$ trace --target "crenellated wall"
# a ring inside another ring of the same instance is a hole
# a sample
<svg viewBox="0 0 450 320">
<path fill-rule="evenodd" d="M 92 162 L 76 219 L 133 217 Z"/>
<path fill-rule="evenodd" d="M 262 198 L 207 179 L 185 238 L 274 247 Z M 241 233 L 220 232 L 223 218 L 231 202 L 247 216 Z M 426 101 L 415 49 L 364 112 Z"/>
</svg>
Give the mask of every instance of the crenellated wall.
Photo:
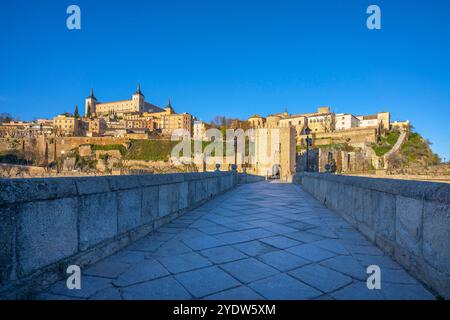
<svg viewBox="0 0 450 320">
<path fill-rule="evenodd" d="M 302 184 L 302 188 L 311 194 L 331 209 L 339 213 L 368 238 L 397 261 L 414 276 L 419 279 L 446 299 L 450 299 L 450 184 L 442 183 L 359 177 L 312 173 L 302 173 L 295 176 L 294 182 Z"/>
<path fill-rule="evenodd" d="M 71 264 L 85 266 L 112 254 L 120 249 L 211 198 L 236 186 L 239 179 L 237 172 L 186 173 L 152 175 L 23 179 L 0 179 L 0 298 L 15 298 L 26 297 L 29 293 L 55 281 L 64 276 L 67 266 Z"/>
</svg>

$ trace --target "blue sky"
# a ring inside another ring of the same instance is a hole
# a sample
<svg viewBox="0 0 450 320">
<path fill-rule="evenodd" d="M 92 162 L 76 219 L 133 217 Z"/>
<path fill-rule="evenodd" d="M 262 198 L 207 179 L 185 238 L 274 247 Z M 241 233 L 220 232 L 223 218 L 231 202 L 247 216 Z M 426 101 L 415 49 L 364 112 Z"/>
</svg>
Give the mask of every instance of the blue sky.
<svg viewBox="0 0 450 320">
<path fill-rule="evenodd" d="M 450 1 L 362 0 L 321 0 L 309 1 L 291 0 L 176 0 L 88 0 L 35 0 L 31 1 L 1 1 L 0 9 L 0 112 L 8 112 L 25 120 L 37 117 L 50 117 L 66 111 L 72 112 L 76 103 L 82 108 L 91 86 L 101 101 L 128 99 L 139 82 L 148 101 L 163 106 L 169 97 L 176 111 L 189 112 L 206 121 L 217 115 L 245 118 L 255 113 L 264 115 L 288 109 L 291 113 L 309 112 L 326 104 L 336 112 L 367 114 L 388 110 L 394 119 L 409 120 L 421 134 L 433 142 L 433 149 L 443 157 L 450 159 Z M 382 12 L 382 29 L 374 32 L 366 28 L 366 8 L 371 4 L 379 5 Z M 66 7 L 75 3 L 81 7 L 81 30 L 69 31 L 66 27 Z"/>
</svg>

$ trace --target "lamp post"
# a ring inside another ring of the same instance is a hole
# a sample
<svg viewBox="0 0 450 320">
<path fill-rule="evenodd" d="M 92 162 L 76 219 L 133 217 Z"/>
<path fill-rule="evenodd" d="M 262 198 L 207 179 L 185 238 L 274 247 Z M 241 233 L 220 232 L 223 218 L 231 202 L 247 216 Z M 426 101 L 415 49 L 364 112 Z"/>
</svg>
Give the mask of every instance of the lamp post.
<svg viewBox="0 0 450 320">
<path fill-rule="evenodd" d="M 307 135 L 306 140 L 306 171 L 309 171 L 309 149 L 310 141 L 309 134 L 311 133 L 311 129 L 307 126 L 305 129 L 305 134 Z"/>
</svg>

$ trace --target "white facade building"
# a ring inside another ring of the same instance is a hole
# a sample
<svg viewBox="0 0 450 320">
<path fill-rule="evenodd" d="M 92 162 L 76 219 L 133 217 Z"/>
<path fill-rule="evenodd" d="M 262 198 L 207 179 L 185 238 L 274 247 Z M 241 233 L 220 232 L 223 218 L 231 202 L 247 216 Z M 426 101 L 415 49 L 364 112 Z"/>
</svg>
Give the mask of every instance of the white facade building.
<svg viewBox="0 0 450 320">
<path fill-rule="evenodd" d="M 193 124 L 193 139 L 196 140 L 206 140 L 206 132 L 209 127 L 205 122 L 199 120 L 195 120 Z"/>
<path fill-rule="evenodd" d="M 359 127 L 377 127 L 379 123 L 378 119 L 376 115 L 371 115 L 369 116 L 357 116 L 357 118 L 359 121 Z"/>
<path fill-rule="evenodd" d="M 353 128 L 358 127 L 360 123 L 360 120 L 356 117 L 351 114 L 336 114 L 335 121 L 335 130 L 347 130 Z"/>
</svg>

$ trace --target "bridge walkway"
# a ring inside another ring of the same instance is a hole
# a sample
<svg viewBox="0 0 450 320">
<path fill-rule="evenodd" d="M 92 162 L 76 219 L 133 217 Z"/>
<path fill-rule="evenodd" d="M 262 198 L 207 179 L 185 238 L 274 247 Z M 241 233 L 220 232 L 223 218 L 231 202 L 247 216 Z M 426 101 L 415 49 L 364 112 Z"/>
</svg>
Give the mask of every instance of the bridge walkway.
<svg viewBox="0 0 450 320">
<path fill-rule="evenodd" d="M 37 299 L 434 299 L 433 295 L 395 262 L 367 240 L 342 218 L 302 190 L 300 186 L 291 184 L 261 182 L 240 186 L 193 210 L 119 252 L 89 267 L 82 271 L 81 290 L 68 290 L 65 281 L 60 281 L 35 297 Z M 368 290 L 366 282 L 368 275 L 365 268 L 370 265 L 378 265 L 381 270 L 381 290 Z"/>
</svg>

